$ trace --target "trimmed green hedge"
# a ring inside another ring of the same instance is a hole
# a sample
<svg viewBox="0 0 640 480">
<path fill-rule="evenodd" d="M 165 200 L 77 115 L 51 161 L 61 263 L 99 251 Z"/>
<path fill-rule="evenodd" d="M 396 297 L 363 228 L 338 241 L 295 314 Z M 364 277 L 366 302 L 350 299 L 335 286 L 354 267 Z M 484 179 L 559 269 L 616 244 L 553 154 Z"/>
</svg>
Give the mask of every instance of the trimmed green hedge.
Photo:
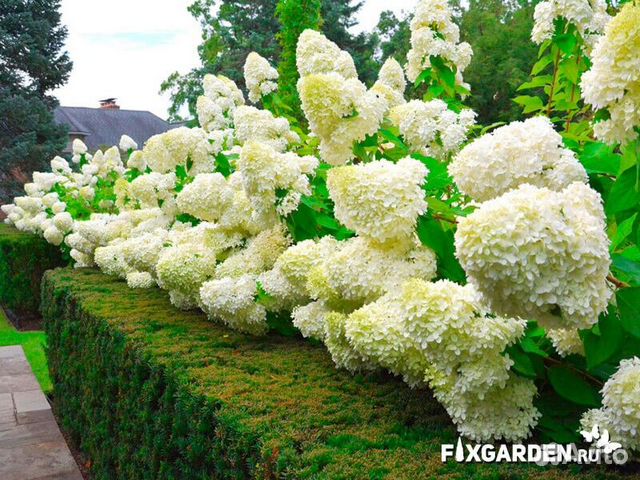
<svg viewBox="0 0 640 480">
<path fill-rule="evenodd" d="M 262 338 L 246 336 L 207 321 L 203 314 L 179 312 L 169 305 L 166 293 L 156 290 L 129 290 L 125 284 L 92 270 L 65 269 L 46 272 L 43 283 L 43 313 L 49 340 L 49 362 L 54 384 L 55 408 L 64 428 L 91 459 L 94 479 L 238 479 L 242 478 L 337 479 L 510 478 L 598 479 L 619 477 L 616 473 L 594 470 L 580 473 L 577 467 L 550 470 L 524 465 L 464 465 L 440 463 L 440 443 L 452 443 L 458 438 L 446 414 L 426 391 L 414 391 L 398 380 L 379 374 L 355 376 L 336 370 L 325 349 L 300 339 L 273 335 Z"/>
<path fill-rule="evenodd" d="M 43 273 L 47 270 L 59 267 L 65 264 L 59 247 L 48 244 L 44 239 L 36 235 L 19 231 L 5 224 L 0 223 L 0 304 L 14 311 L 34 314 L 38 312 L 40 301 L 40 284 Z"/>
</svg>

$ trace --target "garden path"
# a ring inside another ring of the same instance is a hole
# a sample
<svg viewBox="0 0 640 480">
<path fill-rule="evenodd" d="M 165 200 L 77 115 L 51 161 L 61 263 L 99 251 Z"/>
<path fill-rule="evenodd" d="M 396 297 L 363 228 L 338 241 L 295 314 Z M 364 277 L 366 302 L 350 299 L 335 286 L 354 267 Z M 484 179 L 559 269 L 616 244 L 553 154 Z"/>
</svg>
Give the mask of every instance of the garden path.
<svg viewBox="0 0 640 480">
<path fill-rule="evenodd" d="M 82 476 L 61 433 L 52 413 L 51 408 L 32 371 L 21 346 L 0 347 L 0 480 L 82 480 Z"/>
</svg>

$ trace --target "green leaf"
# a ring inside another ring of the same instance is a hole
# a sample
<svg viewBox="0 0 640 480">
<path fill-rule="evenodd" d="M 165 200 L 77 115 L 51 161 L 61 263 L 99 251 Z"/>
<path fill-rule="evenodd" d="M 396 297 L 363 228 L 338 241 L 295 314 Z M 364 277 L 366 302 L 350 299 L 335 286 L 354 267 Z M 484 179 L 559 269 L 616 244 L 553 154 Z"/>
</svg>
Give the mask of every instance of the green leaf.
<svg viewBox="0 0 640 480">
<path fill-rule="evenodd" d="M 525 114 L 535 112 L 543 109 L 544 105 L 542 101 L 539 97 L 533 96 L 517 96 L 513 101 L 518 104 L 524 107 L 523 113 Z"/>
<path fill-rule="evenodd" d="M 615 153 L 613 148 L 601 142 L 588 142 L 585 146 L 580 155 L 580 161 L 590 175 L 600 173 L 610 175 L 617 175 L 620 168 L 620 156 Z"/>
<path fill-rule="evenodd" d="M 568 33 L 565 34 L 557 35 L 553 38 L 553 43 L 563 52 L 570 55 L 574 52 L 577 45 L 577 39 L 575 35 Z"/>
<path fill-rule="evenodd" d="M 403 140 L 390 131 L 386 129 L 381 129 L 379 132 L 385 139 L 393 143 L 395 146 L 404 151 L 407 152 L 409 151 L 409 147 L 403 142 Z"/>
<path fill-rule="evenodd" d="M 532 359 L 521 349 L 516 345 L 507 348 L 506 352 L 509 357 L 514 363 L 512 367 L 514 371 L 523 376 L 532 379 L 538 378 Z"/>
<path fill-rule="evenodd" d="M 462 284 L 466 283 L 466 276 L 464 271 L 455 257 L 455 252 L 453 232 L 449 230 L 445 231 L 440 222 L 434 219 L 423 215 L 418 219 L 417 232 L 418 236 L 423 245 L 430 247 L 435 252 L 438 259 L 438 268 L 440 276 Z"/>
<path fill-rule="evenodd" d="M 639 213 L 636 213 L 622 222 L 617 226 L 617 230 L 611 242 L 610 251 L 616 251 L 619 246 L 631 235 L 633 228 L 634 223 Z"/>
<path fill-rule="evenodd" d="M 201 220 L 195 217 L 188 214 L 181 214 L 176 217 L 176 220 L 181 222 L 184 223 L 190 223 L 194 226 L 196 226 L 201 223 Z"/>
<path fill-rule="evenodd" d="M 545 351 L 541 349 L 537 343 L 531 338 L 526 336 L 520 340 L 520 345 L 525 352 L 532 354 L 537 355 L 546 359 L 549 355 Z"/>
<path fill-rule="evenodd" d="M 220 152 L 215 158 L 215 170 L 223 175 L 223 176 L 228 177 L 232 172 L 232 168 L 229 159 L 224 153 Z"/>
<path fill-rule="evenodd" d="M 621 254 L 614 254 L 611 256 L 612 260 L 613 270 L 617 273 L 622 273 L 625 281 L 640 285 L 640 262 L 627 256 L 628 251 L 633 254 L 633 250 L 629 249 Z"/>
<path fill-rule="evenodd" d="M 552 75 L 540 75 L 542 76 L 537 76 L 528 82 L 526 82 L 519 87 L 516 91 L 521 91 L 529 89 L 535 89 L 543 87 L 551 83 L 553 79 Z"/>
<path fill-rule="evenodd" d="M 619 309 L 621 324 L 625 331 L 638 338 L 640 338 L 640 287 L 634 288 L 627 288 L 619 290 L 616 294 L 617 305 Z"/>
<path fill-rule="evenodd" d="M 414 83 L 415 88 L 417 88 L 424 83 L 428 83 L 432 78 L 432 72 L 430 68 L 427 68 L 427 69 L 421 72 Z"/>
<path fill-rule="evenodd" d="M 175 170 L 176 176 L 179 180 L 185 180 L 188 176 L 186 168 L 184 165 L 178 165 Z"/>
<path fill-rule="evenodd" d="M 539 59 L 534 65 L 531 72 L 531 75 L 535 76 L 537 75 L 553 62 L 553 58 L 549 55 L 545 55 L 545 56 Z"/>
<path fill-rule="evenodd" d="M 340 223 L 334 218 L 330 216 L 325 214 L 321 214 L 316 216 L 317 223 L 321 226 L 333 230 L 337 230 L 341 228 Z"/>
<path fill-rule="evenodd" d="M 590 384 L 575 371 L 563 366 L 555 366 L 548 369 L 547 375 L 554 390 L 563 398 L 579 405 L 595 408 L 601 405 L 600 395 L 596 387 Z"/>
<path fill-rule="evenodd" d="M 564 77 L 570 82 L 575 85 L 579 84 L 578 83 L 580 73 L 578 64 L 576 62 L 572 57 L 570 61 L 566 62 L 561 65 L 561 72 Z"/>
<path fill-rule="evenodd" d="M 626 170 L 622 175 L 618 177 L 612 187 L 606 202 L 605 209 L 608 214 L 613 214 L 637 207 L 640 203 L 640 192 L 636 191 L 637 173 L 637 166 Z"/>
<path fill-rule="evenodd" d="M 623 329 L 614 309 L 610 306 L 610 311 L 607 315 L 602 315 L 596 327 L 585 331 L 579 332 L 584 344 L 588 370 L 592 370 L 606 362 L 622 348 L 625 336 Z M 594 333 L 598 330 L 599 334 Z"/>
<path fill-rule="evenodd" d="M 432 192 L 441 192 L 448 186 L 452 184 L 452 179 L 448 173 L 446 164 L 443 163 L 434 158 L 418 154 L 413 154 L 411 157 L 421 162 L 428 168 L 429 172 L 426 178 L 425 190 Z"/>
<path fill-rule="evenodd" d="M 318 237 L 318 227 L 315 211 L 305 204 L 301 203 L 296 211 L 287 217 L 287 223 L 290 232 L 294 240 L 299 242 L 300 241 L 311 239 Z"/>
</svg>

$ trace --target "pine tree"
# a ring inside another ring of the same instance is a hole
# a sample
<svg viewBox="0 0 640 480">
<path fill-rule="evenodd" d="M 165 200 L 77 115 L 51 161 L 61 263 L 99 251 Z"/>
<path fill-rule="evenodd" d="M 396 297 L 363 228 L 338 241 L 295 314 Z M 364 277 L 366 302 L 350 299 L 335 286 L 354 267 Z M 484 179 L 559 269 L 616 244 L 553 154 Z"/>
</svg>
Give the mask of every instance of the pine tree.
<svg viewBox="0 0 640 480">
<path fill-rule="evenodd" d="M 67 141 L 66 128 L 55 124 L 52 113 L 57 104 L 57 100 L 48 93 L 65 83 L 71 70 L 72 65 L 67 54 L 63 49 L 67 31 L 60 23 L 59 0 L 3 0 L 0 12 L 0 203 L 5 203 L 20 192 L 20 187 L 31 175 L 34 170 L 44 168 L 48 161 L 63 149 Z"/>
</svg>

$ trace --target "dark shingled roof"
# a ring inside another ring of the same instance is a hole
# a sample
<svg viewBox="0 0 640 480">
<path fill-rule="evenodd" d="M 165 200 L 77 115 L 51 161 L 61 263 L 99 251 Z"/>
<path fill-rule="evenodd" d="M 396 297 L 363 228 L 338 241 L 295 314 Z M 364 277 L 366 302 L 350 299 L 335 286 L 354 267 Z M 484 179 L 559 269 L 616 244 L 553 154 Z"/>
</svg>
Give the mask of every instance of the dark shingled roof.
<svg viewBox="0 0 640 480">
<path fill-rule="evenodd" d="M 100 147 L 118 145 L 121 136 L 125 134 L 131 137 L 141 147 L 152 136 L 166 131 L 173 128 L 169 123 L 148 111 L 78 107 L 68 107 L 60 106 L 53 111 L 56 122 L 68 125 L 70 135 L 86 136 L 82 139 L 91 152 Z"/>
</svg>

